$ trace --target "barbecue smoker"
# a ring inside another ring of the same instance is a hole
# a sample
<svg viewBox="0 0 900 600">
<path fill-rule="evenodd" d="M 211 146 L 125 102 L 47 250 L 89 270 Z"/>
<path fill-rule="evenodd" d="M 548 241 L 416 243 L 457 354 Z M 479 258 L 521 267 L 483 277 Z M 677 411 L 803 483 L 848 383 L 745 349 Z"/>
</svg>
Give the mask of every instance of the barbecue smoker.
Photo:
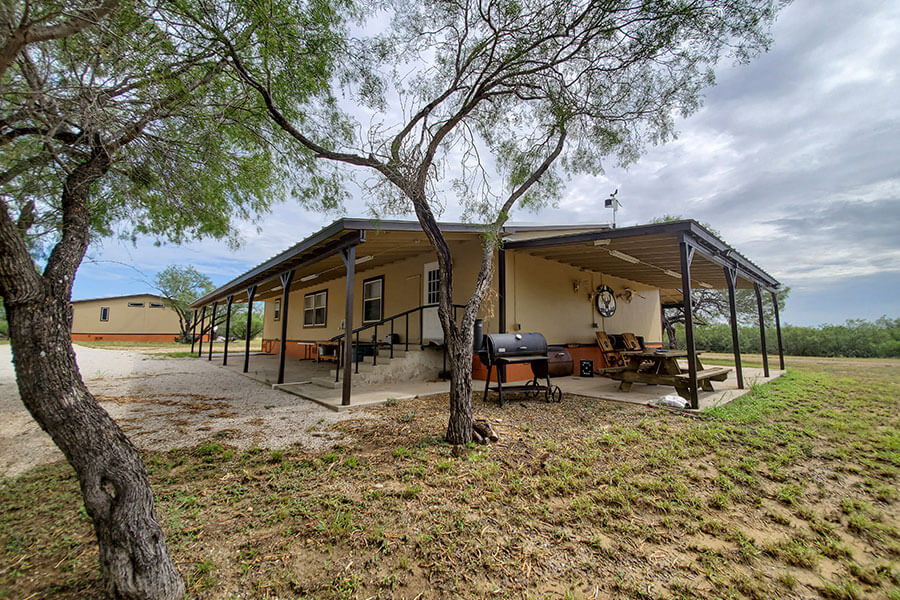
<svg viewBox="0 0 900 600">
<path fill-rule="evenodd" d="M 539 333 L 518 333 L 514 334 L 489 334 L 484 336 L 482 346 L 478 351 L 479 358 L 488 369 L 484 397 L 486 401 L 489 390 L 497 391 L 499 396 L 499 405 L 503 405 L 504 393 L 526 393 L 529 398 L 539 398 L 542 394 L 545 401 L 560 401 L 562 393 L 559 387 L 551 384 L 549 373 L 549 358 L 546 339 Z M 529 363 L 533 376 L 532 380 L 520 385 L 503 385 L 506 365 Z M 497 367 L 498 381 L 496 387 L 491 388 L 490 381 L 491 373 L 494 367 Z M 546 380 L 546 385 L 542 384 L 539 380 Z M 476 341 L 480 332 L 476 331 Z"/>
</svg>

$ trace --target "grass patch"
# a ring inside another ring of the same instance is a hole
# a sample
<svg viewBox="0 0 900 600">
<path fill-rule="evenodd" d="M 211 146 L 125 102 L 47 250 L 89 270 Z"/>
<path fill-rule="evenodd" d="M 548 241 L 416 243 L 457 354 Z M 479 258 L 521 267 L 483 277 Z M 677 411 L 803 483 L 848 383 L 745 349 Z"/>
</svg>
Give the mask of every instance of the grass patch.
<svg viewBox="0 0 900 600">
<path fill-rule="evenodd" d="M 495 421 L 502 442 L 456 452 L 440 439 L 446 425 L 446 397 L 412 399 L 372 408 L 381 419 L 347 421 L 334 426 L 351 440 L 345 445 L 311 453 L 301 448 L 236 450 L 215 437 L 192 448 L 144 454 L 168 543 L 194 597 L 286 597 L 307 598 L 430 597 L 477 598 L 565 597 L 682 598 L 869 597 L 899 600 L 898 471 L 900 464 L 900 370 L 829 362 L 799 369 L 695 420 L 633 406 L 566 396 L 562 403 L 475 404 L 477 416 Z M 0 597 L 68 599 L 102 596 L 91 524 L 83 509 L 77 480 L 67 465 L 58 463 L 0 483 Z M 670 577 L 660 578 L 660 569 L 673 569 Z"/>
</svg>

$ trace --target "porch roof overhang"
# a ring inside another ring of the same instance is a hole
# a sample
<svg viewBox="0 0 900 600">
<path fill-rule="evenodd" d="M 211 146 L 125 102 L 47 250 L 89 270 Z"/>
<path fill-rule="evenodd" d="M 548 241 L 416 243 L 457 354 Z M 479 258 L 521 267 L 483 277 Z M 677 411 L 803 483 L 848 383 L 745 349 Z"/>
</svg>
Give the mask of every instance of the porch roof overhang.
<svg viewBox="0 0 900 600">
<path fill-rule="evenodd" d="M 254 300 L 263 300 L 282 295 L 280 274 L 295 270 L 291 290 L 317 285 L 345 276 L 345 267 L 340 255 L 340 250 L 357 245 L 356 274 L 361 275 L 391 263 L 434 251 L 418 222 L 359 219 L 340 219 L 192 303 L 190 308 L 198 308 L 226 300 L 231 295 L 236 303 L 247 301 L 249 287 L 257 285 Z M 440 228 L 448 242 L 470 239 L 484 231 L 480 226 L 458 223 L 441 223 Z"/>
<path fill-rule="evenodd" d="M 693 219 L 661 223 L 526 240 L 504 242 L 504 250 L 525 252 L 531 255 L 588 270 L 603 273 L 659 288 L 663 302 L 681 302 L 680 244 L 684 242 L 696 250 L 690 269 L 692 289 L 727 289 L 725 267 L 737 272 L 737 288 L 752 289 L 756 283 L 768 291 L 778 291 L 779 282 Z"/>
</svg>

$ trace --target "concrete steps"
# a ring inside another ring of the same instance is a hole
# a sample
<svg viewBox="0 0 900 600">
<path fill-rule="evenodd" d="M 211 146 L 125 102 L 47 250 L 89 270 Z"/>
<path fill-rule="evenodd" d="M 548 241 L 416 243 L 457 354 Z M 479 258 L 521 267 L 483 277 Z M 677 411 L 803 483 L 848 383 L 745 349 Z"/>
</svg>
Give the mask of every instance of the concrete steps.
<svg viewBox="0 0 900 600">
<path fill-rule="evenodd" d="M 420 379 L 424 380 L 435 377 L 440 369 L 438 361 L 442 358 L 442 351 L 428 348 L 424 349 L 417 345 L 406 351 L 404 344 L 394 345 L 393 358 L 390 357 L 391 348 L 378 348 L 377 364 L 374 356 L 365 356 L 357 364 L 352 362 L 353 381 L 363 384 L 377 384 Z M 312 383 L 322 388 L 335 389 L 342 386 L 343 368 L 335 375 L 335 369 L 331 368 L 328 377 L 318 377 L 311 379 Z"/>
</svg>

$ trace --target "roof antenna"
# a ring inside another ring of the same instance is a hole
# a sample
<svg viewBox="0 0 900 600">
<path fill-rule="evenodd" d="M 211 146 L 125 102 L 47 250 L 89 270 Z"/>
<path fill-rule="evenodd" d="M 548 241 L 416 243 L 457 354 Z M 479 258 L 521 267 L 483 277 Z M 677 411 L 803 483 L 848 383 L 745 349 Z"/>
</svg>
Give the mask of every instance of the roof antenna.
<svg viewBox="0 0 900 600">
<path fill-rule="evenodd" d="M 605 201 L 605 208 L 612 208 L 613 212 L 612 227 L 614 230 L 616 226 L 616 216 L 617 210 L 621 205 L 617 199 L 616 196 L 618 192 L 618 187 Z"/>
</svg>

